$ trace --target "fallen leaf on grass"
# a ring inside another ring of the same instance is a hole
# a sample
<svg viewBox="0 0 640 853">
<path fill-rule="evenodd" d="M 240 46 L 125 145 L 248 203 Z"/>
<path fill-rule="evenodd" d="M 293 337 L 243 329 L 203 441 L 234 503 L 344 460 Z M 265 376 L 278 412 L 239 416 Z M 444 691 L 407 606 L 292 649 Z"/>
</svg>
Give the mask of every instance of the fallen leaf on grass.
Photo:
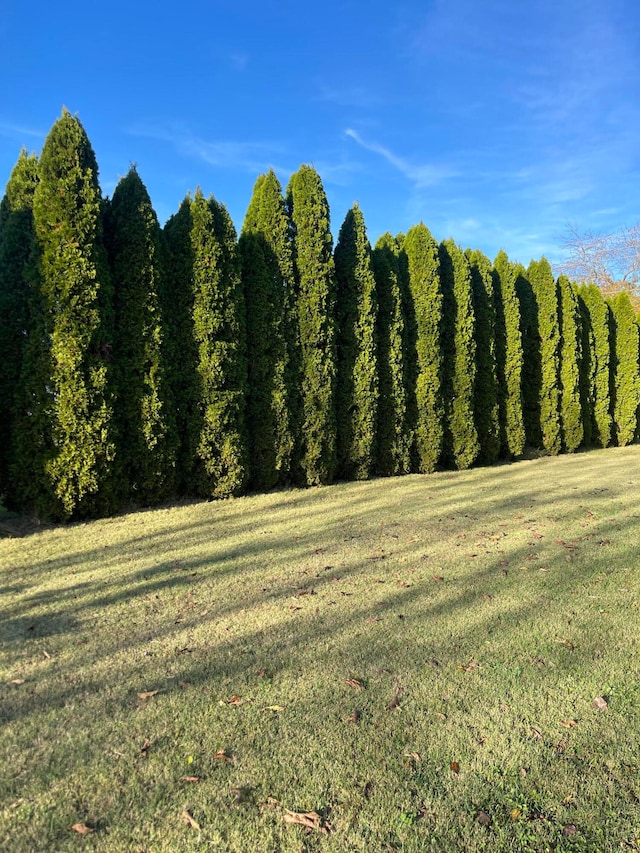
<svg viewBox="0 0 640 853">
<path fill-rule="evenodd" d="M 295 605 L 291 605 L 289 608 L 289 609 L 291 612 L 295 612 L 300 610 L 303 609 L 299 606 Z"/>
<path fill-rule="evenodd" d="M 140 750 L 141 754 L 146 757 L 147 756 L 151 746 L 151 741 L 147 738 L 145 738 L 144 742 Z"/>
<path fill-rule="evenodd" d="M 361 714 L 361 712 L 356 709 L 354 709 L 354 710 L 350 715 L 348 718 L 349 723 L 350 722 L 356 723 L 360 720 Z"/>
<path fill-rule="evenodd" d="M 386 707 L 388 711 L 397 709 L 400 710 L 399 701 L 403 691 L 400 687 L 398 687 L 393 698 L 390 702 Z"/>
<path fill-rule="evenodd" d="M 568 836 L 573 836 L 577 834 L 577 829 L 575 825 L 569 824 L 569 825 L 564 826 L 562 831 L 563 835 Z"/>
<path fill-rule="evenodd" d="M 94 829 L 87 826 L 83 823 L 77 823 L 72 826 L 72 830 L 77 833 L 81 835 L 85 835 L 93 833 Z"/>
<path fill-rule="evenodd" d="M 285 707 L 280 705 L 270 705 L 272 706 L 267 706 L 261 710 L 265 711 L 269 710 L 275 712 L 280 712 L 285 710 Z"/>
<path fill-rule="evenodd" d="M 415 764 L 421 763 L 421 755 L 415 752 L 409 752 L 404 754 L 405 757 L 410 758 L 413 762 L 417 763 Z"/>
<path fill-rule="evenodd" d="M 521 817 L 522 813 L 521 809 L 517 808 L 514 808 L 511 812 L 510 814 L 511 820 L 516 821 Z"/>
<path fill-rule="evenodd" d="M 432 578 L 433 581 L 440 582 L 444 581 L 444 577 L 439 575 L 433 575 Z"/>
<path fill-rule="evenodd" d="M 534 727 L 530 727 L 530 730 L 533 736 L 538 739 L 542 739 L 542 734 L 539 729 L 538 729 Z"/>
<path fill-rule="evenodd" d="M 314 811 L 305 813 L 293 812 L 287 809 L 283 809 L 283 818 L 285 823 L 299 825 L 309 829 L 316 830 L 328 835 L 332 830 L 332 825 L 324 821 L 318 813 Z"/>
<path fill-rule="evenodd" d="M 488 826 L 490 824 L 491 820 L 490 816 L 485 812 L 480 812 L 477 816 L 477 821 L 480 825 L 484 826 Z"/>
<path fill-rule="evenodd" d="M 472 658 L 466 665 L 461 665 L 457 668 L 460 670 L 466 672 L 472 671 L 474 669 L 480 664 Z"/>
<path fill-rule="evenodd" d="M 200 777 L 196 776 L 180 776 L 179 781 L 187 782 L 192 783 L 196 783 L 200 781 Z"/>
<path fill-rule="evenodd" d="M 214 756 L 214 759 L 221 760 L 229 762 L 233 760 L 233 756 L 225 750 L 218 750 Z"/>
<path fill-rule="evenodd" d="M 142 692 L 137 694 L 138 696 L 141 700 L 146 700 L 153 697 L 158 694 L 159 690 L 152 690 L 154 691 L 150 691 Z"/>
<path fill-rule="evenodd" d="M 351 678 L 345 678 L 344 683 L 353 688 L 358 689 L 363 689 L 363 685 L 361 681 L 357 679 Z"/>
<path fill-rule="evenodd" d="M 187 808 L 184 808 L 182 814 L 182 819 L 184 823 L 198 831 L 201 831 L 201 827 L 199 823 L 195 820 Z"/>
<path fill-rule="evenodd" d="M 455 778 L 458 778 L 460 769 L 460 765 L 457 761 L 453 761 L 450 765 L 450 768 Z"/>
<path fill-rule="evenodd" d="M 236 695 L 232 695 L 227 701 L 228 705 L 238 706 L 243 705 L 244 701 L 240 696 Z"/>
<path fill-rule="evenodd" d="M 571 650 L 574 650 L 575 648 L 574 644 L 570 641 L 565 639 L 557 639 L 556 642 L 562 645 Z"/>
<path fill-rule="evenodd" d="M 593 701 L 593 706 L 598 710 L 603 712 L 608 709 L 608 704 L 606 700 L 602 697 L 596 697 Z"/>
<path fill-rule="evenodd" d="M 43 654 L 46 659 L 51 659 L 51 655 L 45 650 L 43 650 Z"/>
<path fill-rule="evenodd" d="M 14 679 L 10 681 L 10 684 L 14 685 L 19 686 L 25 683 L 25 679 Z"/>
<path fill-rule="evenodd" d="M 570 728 L 574 727 L 578 725 L 577 721 L 574 719 L 567 719 L 569 720 L 561 721 L 560 720 L 559 725 L 566 728 Z"/>
</svg>

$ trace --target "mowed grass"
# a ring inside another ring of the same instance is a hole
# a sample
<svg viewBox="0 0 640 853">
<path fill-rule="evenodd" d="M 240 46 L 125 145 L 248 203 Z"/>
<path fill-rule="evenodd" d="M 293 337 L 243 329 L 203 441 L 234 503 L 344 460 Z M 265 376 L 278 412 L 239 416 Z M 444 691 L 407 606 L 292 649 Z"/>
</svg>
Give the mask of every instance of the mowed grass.
<svg viewBox="0 0 640 853">
<path fill-rule="evenodd" d="M 460 472 L 382 480 L 211 503 L 189 503 L 0 540 L 1 596 L 0 848 L 9 851 L 171 851 L 215 849 L 230 851 L 543 851 L 640 849 L 640 446 Z M 94 831 L 83 836 L 71 828 L 79 823 Z"/>
</svg>

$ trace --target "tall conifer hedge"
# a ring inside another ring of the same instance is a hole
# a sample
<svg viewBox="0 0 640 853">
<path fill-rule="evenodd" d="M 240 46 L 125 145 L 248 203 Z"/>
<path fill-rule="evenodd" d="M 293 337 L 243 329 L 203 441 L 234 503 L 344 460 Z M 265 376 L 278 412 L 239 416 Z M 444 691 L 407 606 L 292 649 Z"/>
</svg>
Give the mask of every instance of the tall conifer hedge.
<svg viewBox="0 0 640 853">
<path fill-rule="evenodd" d="M 582 444 L 584 437 L 581 400 L 580 379 L 580 369 L 582 358 L 582 337 L 581 316 L 577 298 L 569 280 L 564 276 L 560 276 L 558 280 L 560 332 L 560 405 L 562 440 L 562 448 L 568 452 L 573 452 Z"/>
<path fill-rule="evenodd" d="M 304 165 L 291 177 L 287 190 L 287 203 L 292 225 L 294 261 L 296 279 L 297 307 L 301 360 L 302 411 L 301 415 L 299 461 L 306 483 L 310 485 L 325 484 L 332 481 L 336 468 L 336 422 L 335 401 L 336 379 L 336 340 L 335 317 L 336 286 L 328 203 L 320 177 L 313 167 Z"/>
<path fill-rule="evenodd" d="M 583 327 L 583 366 L 582 375 L 583 421 L 589 424 L 588 430 L 591 442 L 597 446 L 606 447 L 611 444 L 613 427 L 611 394 L 612 386 L 610 328 L 610 309 L 598 287 L 592 284 L 579 287 L 577 292 L 582 307 Z M 589 346 L 588 352 L 586 348 L 587 342 Z"/>
<path fill-rule="evenodd" d="M 410 384 L 410 427 L 414 435 L 414 469 L 422 474 L 434 471 L 440 460 L 443 448 L 444 431 L 443 368 L 443 295 L 440 274 L 440 263 L 438 245 L 423 223 L 411 228 L 402 241 L 402 250 L 407 259 L 409 282 L 408 318 L 410 349 L 410 358 L 413 368 Z"/>
<path fill-rule="evenodd" d="M 367 237 L 363 214 L 357 204 L 348 212 L 341 228 L 334 255 L 337 286 L 336 314 L 337 318 L 337 384 L 336 403 L 338 471 L 345 479 L 367 479 L 373 471 L 375 460 L 379 386 L 378 381 L 376 328 L 377 306 L 376 283 L 372 267 L 371 248 Z"/>
<path fill-rule="evenodd" d="M 541 382 L 539 394 L 540 427 L 543 449 L 553 455 L 560 453 L 562 446 L 562 440 L 560 418 L 560 329 L 558 296 L 556 283 L 548 261 L 544 258 L 537 262 L 532 261 L 527 271 L 527 277 L 531 284 L 536 302 L 540 343 Z"/>
<path fill-rule="evenodd" d="M 640 367 L 638 361 L 639 343 L 638 336 L 639 332 L 634 311 L 627 292 L 623 291 L 609 302 L 611 310 L 611 330 L 613 369 L 613 384 L 614 394 L 612 402 L 612 408 L 615 438 L 618 446 L 624 446 L 634 441 L 638 423 L 638 409 L 640 405 Z"/>
</svg>

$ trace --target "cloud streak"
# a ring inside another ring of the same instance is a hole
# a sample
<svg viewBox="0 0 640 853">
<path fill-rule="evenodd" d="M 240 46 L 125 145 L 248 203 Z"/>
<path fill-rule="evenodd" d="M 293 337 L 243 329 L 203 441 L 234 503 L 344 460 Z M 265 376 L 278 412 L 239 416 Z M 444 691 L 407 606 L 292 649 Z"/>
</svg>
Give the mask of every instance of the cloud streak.
<svg viewBox="0 0 640 853">
<path fill-rule="evenodd" d="M 450 178 L 458 176 L 459 172 L 448 167 L 431 164 L 414 164 L 393 152 L 384 146 L 374 142 L 365 141 L 357 131 L 350 128 L 345 130 L 345 134 L 363 148 L 382 157 L 406 178 L 413 183 L 416 189 L 421 189 L 434 186 Z"/>
</svg>

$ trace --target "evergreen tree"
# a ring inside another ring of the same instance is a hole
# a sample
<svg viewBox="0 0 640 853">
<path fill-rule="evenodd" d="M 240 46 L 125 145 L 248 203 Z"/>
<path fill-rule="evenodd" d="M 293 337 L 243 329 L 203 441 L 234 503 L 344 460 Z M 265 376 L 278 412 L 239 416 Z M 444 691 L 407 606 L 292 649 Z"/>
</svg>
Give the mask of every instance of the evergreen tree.
<svg viewBox="0 0 640 853">
<path fill-rule="evenodd" d="M 410 292 L 408 303 L 408 315 L 410 358 L 414 367 L 410 380 L 410 429 L 415 434 L 414 457 L 415 469 L 421 473 L 429 473 L 435 469 L 440 459 L 443 447 L 444 425 L 442 324 L 443 320 L 443 296 L 440 275 L 440 265 L 438 245 L 424 224 L 411 227 L 402 243 L 402 249 L 407 258 Z"/>
<path fill-rule="evenodd" d="M 348 479 L 367 479 L 374 469 L 379 387 L 378 383 L 376 326 L 377 308 L 376 284 L 372 267 L 371 248 L 367 237 L 363 214 L 356 203 L 348 212 L 341 228 L 334 255 L 337 286 L 336 314 L 337 318 L 337 388 L 336 399 L 338 467 L 341 475 Z"/>
<path fill-rule="evenodd" d="M 541 382 L 539 402 L 540 410 L 540 427 L 543 449 L 553 455 L 560 453 L 562 446 L 560 415 L 560 389 L 559 372 L 560 350 L 560 330 L 558 297 L 556 283 L 548 261 L 544 258 L 537 262 L 532 261 L 527 272 L 527 277 L 531 284 L 537 305 L 541 363 Z"/>
<path fill-rule="evenodd" d="M 12 500 L 12 490 L 9 478 L 9 457 L 15 426 L 17 397 L 16 393 L 22 370 L 28 325 L 31 296 L 29 281 L 34 272 L 29 268 L 33 261 L 34 239 L 33 214 L 33 198 L 38 179 L 37 172 L 37 158 L 23 150 L 11 174 L 4 197 L 0 203 L 0 363 L 2 367 L 0 374 L 0 476 L 0 499 Z"/>
<path fill-rule="evenodd" d="M 240 238 L 239 246 L 246 311 L 248 350 L 248 383 L 247 416 L 250 451 L 251 482 L 254 488 L 264 490 L 285 482 L 290 474 L 294 442 L 292 418 L 292 399 L 290 355 L 288 349 L 288 334 L 290 291 L 293 285 L 293 267 L 288 218 L 280 184 L 274 172 L 270 171 L 257 179 Z"/>
<path fill-rule="evenodd" d="M 287 191 L 287 203 L 292 225 L 294 260 L 296 278 L 297 306 L 301 360 L 302 395 L 300 463 L 306 482 L 310 485 L 331 483 L 336 470 L 336 425 L 335 402 L 336 367 L 335 312 L 336 287 L 330 227 L 329 207 L 320 177 L 312 167 L 304 165 L 291 177 Z"/>
<path fill-rule="evenodd" d="M 563 450 L 573 452 L 582 444 L 584 437 L 580 388 L 580 366 L 582 358 L 582 338 L 581 317 L 577 298 L 568 279 L 561 275 L 558 280 L 560 331 L 560 385 L 561 393 L 560 406 Z"/>
<path fill-rule="evenodd" d="M 475 318 L 476 363 L 474 397 L 475 425 L 477 430 L 480 447 L 478 461 L 483 464 L 491 464 L 497 460 L 500 449 L 500 420 L 496 355 L 496 317 L 494 287 L 491 261 L 481 252 L 468 250 L 466 254 L 470 266 L 473 302 Z"/>
<path fill-rule="evenodd" d="M 634 441 L 638 423 L 638 409 L 640 405 L 640 368 L 638 360 L 639 344 L 638 329 L 632 304 L 626 291 L 622 291 L 609 302 L 611 310 L 611 331 L 613 366 L 613 384 L 614 392 L 612 404 L 614 431 L 618 446 L 624 446 Z"/>
<path fill-rule="evenodd" d="M 607 447 L 611 444 L 613 423 L 611 412 L 612 408 L 611 395 L 612 378 L 610 336 L 610 309 L 598 287 L 594 285 L 584 285 L 578 288 L 578 297 L 580 302 L 583 321 L 583 356 L 581 376 L 583 411 L 583 421 L 585 425 L 585 435 L 589 434 L 589 440 L 599 447 Z"/>
<path fill-rule="evenodd" d="M 495 259 L 493 273 L 496 316 L 496 360 L 499 389 L 501 449 L 506 457 L 517 457 L 523 453 L 525 445 L 525 435 L 523 415 L 521 377 L 523 354 L 520 327 L 520 309 L 516 289 L 516 273 L 505 252 L 501 250 Z"/>
<path fill-rule="evenodd" d="M 29 483 L 26 498 L 34 497 L 34 510 L 58 517 L 86 516 L 114 509 L 112 466 L 115 451 L 112 423 L 112 400 L 109 379 L 113 325 L 111 284 L 102 233 L 102 203 L 95 155 L 80 121 L 65 111 L 48 134 L 39 162 L 39 181 L 34 196 L 34 221 L 39 253 L 39 273 L 43 313 L 34 324 L 34 344 L 25 360 L 26 376 L 23 399 L 30 400 L 25 434 L 32 434 L 33 425 L 44 430 L 37 448 L 21 441 L 16 465 Z"/>
<path fill-rule="evenodd" d="M 538 302 L 531 282 L 523 266 L 517 263 L 514 268 L 515 274 L 515 286 L 520 308 L 520 330 L 522 342 L 523 358 L 521 378 L 523 415 L 526 445 L 540 449 L 543 447 L 540 406 L 542 391 L 542 342 L 540 333 L 539 310 Z"/>
<path fill-rule="evenodd" d="M 141 503 L 155 503 L 168 497 L 174 489 L 175 465 L 175 431 L 171 425 L 172 411 L 162 345 L 163 332 L 159 301 L 161 267 L 160 228 L 147 191 L 136 170 L 132 168 L 117 186 L 108 209 L 105 232 L 114 288 L 115 327 L 114 344 L 114 378 L 117 392 L 115 411 L 118 428 L 117 468 L 119 484 L 124 494 Z"/>
<path fill-rule="evenodd" d="M 406 322 L 405 318 L 408 287 L 405 264 L 401 263 L 400 248 L 397 240 L 387 232 L 377 241 L 373 254 L 373 266 L 378 297 L 377 329 L 379 388 L 377 449 L 377 471 L 385 477 L 409 473 L 411 469 L 411 437 L 408 433 L 407 414 L 407 391 L 409 375 Z"/>
<path fill-rule="evenodd" d="M 173 442 L 177 448 L 176 461 L 176 486 L 179 494 L 193 494 L 193 472 L 201 426 L 197 408 L 202 395 L 201 380 L 198 372 L 199 352 L 193 329 L 194 277 L 194 254 L 191 237 L 192 227 L 191 199 L 188 194 L 176 212 L 165 224 L 163 231 L 164 274 L 161 279 L 160 295 L 161 313 L 164 323 L 164 337 L 163 346 L 169 386 L 169 395 L 173 403 L 173 428 L 175 432 Z"/>
<path fill-rule="evenodd" d="M 443 394 L 445 418 L 445 427 L 443 445 L 443 462 L 458 469 L 467 469 L 476 461 L 480 448 L 474 414 L 474 392 L 476 369 L 475 317 L 473 305 L 471 273 L 469 263 L 463 251 L 451 240 L 447 240 L 439 245 L 439 252 L 443 298 Z"/>
<path fill-rule="evenodd" d="M 246 338 L 245 315 L 235 230 L 225 207 L 212 198 L 207 201 L 198 190 L 191 205 L 191 241 L 193 257 L 193 333 L 199 353 L 197 368 L 200 380 L 201 396 L 197 409 L 199 432 L 193 478 L 195 493 L 204 497 L 222 498 L 241 494 L 248 480 L 248 445 L 246 433 Z"/>
</svg>

